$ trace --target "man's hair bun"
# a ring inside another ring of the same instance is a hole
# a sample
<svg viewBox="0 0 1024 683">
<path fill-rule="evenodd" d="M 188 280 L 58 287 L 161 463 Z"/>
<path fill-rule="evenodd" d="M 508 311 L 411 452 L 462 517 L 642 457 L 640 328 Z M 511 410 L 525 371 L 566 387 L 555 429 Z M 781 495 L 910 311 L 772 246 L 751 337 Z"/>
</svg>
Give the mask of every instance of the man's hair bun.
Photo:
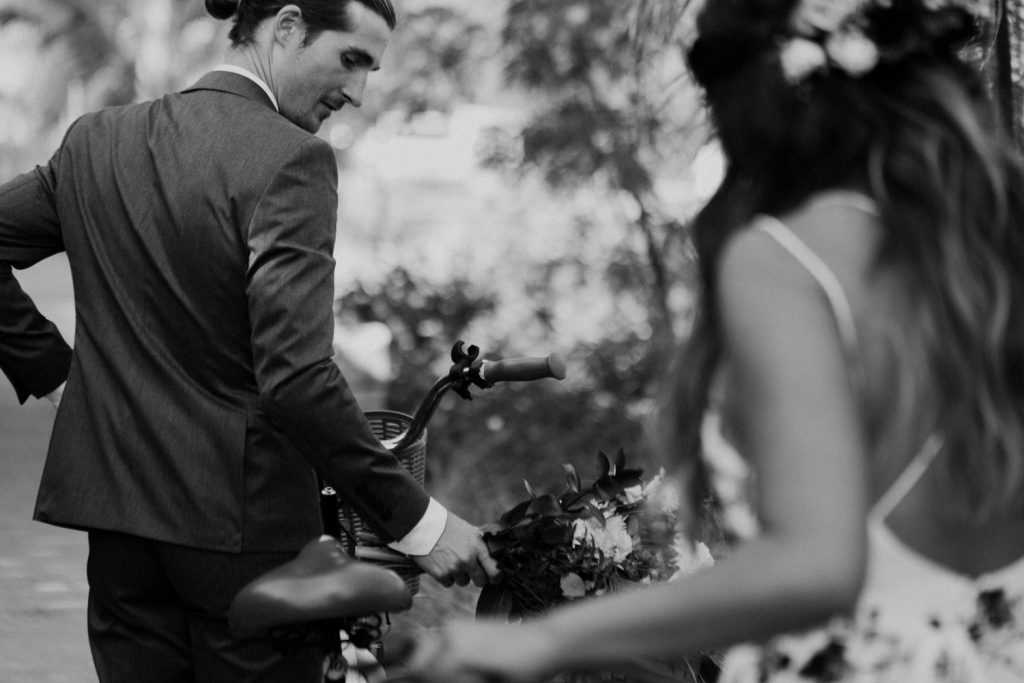
<svg viewBox="0 0 1024 683">
<path fill-rule="evenodd" d="M 232 17 L 236 14 L 241 0 L 205 0 L 205 4 L 208 12 L 215 18 L 219 20 L 225 20 Z"/>
</svg>

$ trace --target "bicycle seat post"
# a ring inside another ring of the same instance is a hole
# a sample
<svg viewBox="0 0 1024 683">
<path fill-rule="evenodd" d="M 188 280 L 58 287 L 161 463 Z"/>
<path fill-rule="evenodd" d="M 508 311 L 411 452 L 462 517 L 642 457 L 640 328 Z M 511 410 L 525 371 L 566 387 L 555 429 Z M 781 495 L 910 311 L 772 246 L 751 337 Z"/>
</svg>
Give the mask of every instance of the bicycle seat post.
<svg viewBox="0 0 1024 683">
<path fill-rule="evenodd" d="M 350 532 L 342 526 L 340 519 L 341 502 L 338 493 L 322 479 L 318 475 L 319 501 L 325 534 L 345 543 L 345 549 L 349 556 L 354 557 L 356 552 L 356 540 Z"/>
</svg>

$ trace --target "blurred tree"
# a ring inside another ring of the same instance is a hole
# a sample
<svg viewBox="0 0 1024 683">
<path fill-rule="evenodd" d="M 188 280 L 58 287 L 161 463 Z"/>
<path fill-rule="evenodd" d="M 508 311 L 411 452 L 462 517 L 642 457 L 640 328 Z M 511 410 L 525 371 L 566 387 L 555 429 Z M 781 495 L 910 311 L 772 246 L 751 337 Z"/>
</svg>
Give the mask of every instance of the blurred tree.
<svg viewBox="0 0 1024 683">
<path fill-rule="evenodd" d="M 438 112 L 448 114 L 461 103 L 481 101 L 494 78 L 488 73 L 494 70 L 496 45 L 495 30 L 477 20 L 465 10 L 431 2 L 418 2 L 401 12 L 380 71 L 374 74 L 366 91 L 362 107 L 357 110 L 345 110 L 337 119 L 351 128 L 353 141 L 373 126 L 382 126 L 392 133 L 409 129 Z M 339 160 L 346 163 L 343 155 Z"/>
<path fill-rule="evenodd" d="M 643 238 L 640 254 L 626 245 L 609 265 L 609 275 L 627 286 L 645 288 L 651 314 L 652 344 L 671 343 L 673 314 L 670 295 L 674 282 L 685 269 L 685 232 L 679 218 L 664 210 L 657 188 L 658 179 L 691 160 L 705 138 L 698 132 L 702 119 L 700 102 L 683 63 L 681 45 L 688 32 L 688 3 L 669 0 L 512 0 L 502 40 L 509 56 L 506 71 L 509 82 L 525 87 L 540 100 L 537 112 L 522 132 L 524 163 L 541 170 L 553 186 L 566 188 L 598 182 L 629 197 L 636 207 L 631 227 Z"/>
<path fill-rule="evenodd" d="M 488 37 L 485 27 L 463 13 L 449 7 L 427 6 L 416 11 L 404 14 L 386 55 L 388 66 L 375 86 L 382 106 L 387 109 L 398 109 L 410 115 L 426 111 L 449 111 L 457 103 L 477 101 L 482 78 L 482 67 L 487 61 Z"/>
<path fill-rule="evenodd" d="M 205 13 L 202 3 L 185 0 L 0 0 L 0 21 L 6 77 L 0 80 L 0 121 L 8 122 L 6 137 L 0 132 L 0 143 L 4 148 L 5 165 L 0 169 L 0 181 L 32 163 L 39 163 L 57 144 L 70 122 L 83 113 L 107 106 L 154 98 L 185 86 L 218 59 L 223 46 L 218 39 L 219 24 Z"/>
<path fill-rule="evenodd" d="M 672 296 L 687 285 L 689 270 L 682 216 L 674 210 L 689 189 L 676 182 L 705 141 L 699 96 L 690 81 L 678 46 L 688 31 L 683 6 L 666 0 L 630 0 L 623 11 L 622 1 L 512 0 L 507 6 L 499 55 L 506 81 L 503 98 L 515 97 L 528 114 L 517 145 L 485 138 L 492 168 L 521 172 L 503 177 L 526 201 L 518 210 L 510 200 L 490 200 L 479 215 L 489 228 L 464 233 L 468 243 L 485 243 L 473 259 L 488 264 L 445 282 L 432 272 L 406 267 L 341 297 L 339 305 L 349 311 L 360 306 L 366 319 L 386 321 L 394 332 L 397 376 L 389 395 L 389 407 L 410 413 L 431 382 L 447 369 L 448 352 L 456 338 L 479 344 L 494 358 L 559 350 L 571 360 L 568 380 L 497 388 L 466 405 L 453 397 L 441 406 L 431 425 L 428 460 L 433 490 L 475 519 L 494 517 L 523 493 L 518 483 L 525 477 L 540 488 L 562 482 L 561 464 L 572 463 L 586 476 L 599 449 L 612 452 L 623 446 L 634 464 L 655 464 L 642 436 L 654 386 L 663 373 L 662 352 L 675 343 L 672 323 L 680 308 Z M 494 36 L 469 25 L 464 14 L 435 9 L 405 16 L 382 75 L 382 105 L 408 113 L 480 99 Z M 437 231 L 416 214 L 400 233 L 405 254 L 418 251 L 412 240 L 452 239 L 459 217 L 449 214 Z M 376 237 L 395 230 L 396 210 L 369 231 Z M 521 252 L 511 235 L 489 229 L 497 224 L 532 246 Z M 547 179 L 547 197 L 536 191 L 535 176 Z M 434 199 L 446 191 L 435 184 L 428 190 Z"/>
<path fill-rule="evenodd" d="M 85 0 L 0 0 L 0 26 L 7 28 L 12 24 L 22 24 L 38 32 L 38 52 L 60 51 L 64 58 L 62 68 L 55 70 L 54 65 L 46 62 L 37 63 L 36 85 L 57 89 L 66 89 L 69 83 L 75 81 L 90 81 L 97 77 L 102 77 L 102 83 L 95 84 L 102 90 L 101 100 L 105 103 L 115 104 L 131 101 L 134 95 L 132 61 L 122 53 L 116 33 L 118 21 L 124 10 L 120 3 L 114 2 L 103 3 Z M 55 124 L 63 112 L 64 98 L 54 98 L 49 107 L 41 111 L 43 122 L 50 125 Z M 25 69 L 31 68 L 33 60 L 25 54 L 19 66 Z"/>
</svg>

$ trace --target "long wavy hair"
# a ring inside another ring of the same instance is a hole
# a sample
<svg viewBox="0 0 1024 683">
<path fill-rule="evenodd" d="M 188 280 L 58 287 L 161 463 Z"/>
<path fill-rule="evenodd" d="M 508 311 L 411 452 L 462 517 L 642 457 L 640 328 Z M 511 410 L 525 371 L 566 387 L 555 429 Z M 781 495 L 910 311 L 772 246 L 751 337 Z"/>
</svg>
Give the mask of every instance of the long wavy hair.
<svg viewBox="0 0 1024 683">
<path fill-rule="evenodd" d="M 869 35 L 892 57 L 857 79 L 835 69 L 794 85 L 786 81 L 780 65 L 778 42 L 790 33 L 789 19 L 797 0 L 709 0 L 698 20 L 698 37 L 688 55 L 692 72 L 705 92 L 713 124 L 727 160 L 726 177 L 717 192 L 696 218 L 692 235 L 701 274 L 700 306 L 693 332 L 675 359 L 659 425 L 663 444 L 676 461 L 695 505 L 710 493 L 704 464 L 700 456 L 700 427 L 714 371 L 723 359 L 723 341 L 715 304 L 716 262 L 727 240 L 759 213 L 780 214 L 798 207 L 817 191 L 850 186 L 864 188 L 879 205 L 882 231 L 872 275 L 894 277 L 906 298 L 904 328 L 910 329 L 896 363 L 893 404 L 927 421 L 927 431 L 942 425 L 947 447 L 939 462 L 954 518 L 979 524 L 990 518 L 1024 513 L 1024 164 L 1000 124 L 982 80 L 958 56 L 977 28 L 974 19 L 961 10 L 926 11 L 921 0 L 893 0 L 890 7 L 871 16 Z"/>
</svg>

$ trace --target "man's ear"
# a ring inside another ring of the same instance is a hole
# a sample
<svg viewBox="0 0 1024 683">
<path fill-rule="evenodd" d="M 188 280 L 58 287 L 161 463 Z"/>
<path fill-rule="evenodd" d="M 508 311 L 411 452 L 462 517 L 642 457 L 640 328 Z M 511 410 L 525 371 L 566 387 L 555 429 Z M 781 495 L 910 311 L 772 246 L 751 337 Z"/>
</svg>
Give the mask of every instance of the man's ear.
<svg viewBox="0 0 1024 683">
<path fill-rule="evenodd" d="M 292 3 L 281 8 L 273 20 L 273 40 L 282 45 L 286 45 L 295 41 L 301 42 L 304 38 L 307 28 L 303 18 L 301 9 Z"/>
</svg>

